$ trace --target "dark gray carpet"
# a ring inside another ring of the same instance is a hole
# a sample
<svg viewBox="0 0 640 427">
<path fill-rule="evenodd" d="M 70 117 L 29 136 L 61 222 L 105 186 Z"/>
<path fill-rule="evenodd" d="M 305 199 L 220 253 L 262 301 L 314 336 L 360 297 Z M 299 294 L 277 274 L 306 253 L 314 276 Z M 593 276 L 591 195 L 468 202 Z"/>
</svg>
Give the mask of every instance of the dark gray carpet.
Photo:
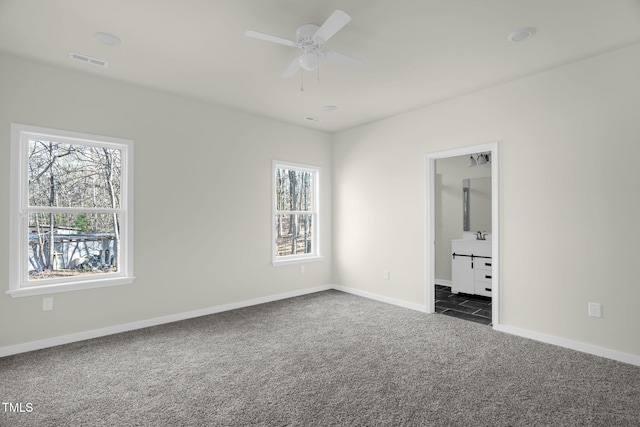
<svg viewBox="0 0 640 427">
<path fill-rule="evenodd" d="M 629 365 L 493 331 L 490 327 L 437 314 L 428 315 L 334 291 L 329 291 L 296 298 L 0 359 L 0 399 L 4 402 L 31 402 L 34 410 L 28 413 L 4 413 L 0 406 L 0 426 L 328 426 L 479 425 L 496 426 L 565 425 L 640 426 L 640 367 Z"/>
</svg>

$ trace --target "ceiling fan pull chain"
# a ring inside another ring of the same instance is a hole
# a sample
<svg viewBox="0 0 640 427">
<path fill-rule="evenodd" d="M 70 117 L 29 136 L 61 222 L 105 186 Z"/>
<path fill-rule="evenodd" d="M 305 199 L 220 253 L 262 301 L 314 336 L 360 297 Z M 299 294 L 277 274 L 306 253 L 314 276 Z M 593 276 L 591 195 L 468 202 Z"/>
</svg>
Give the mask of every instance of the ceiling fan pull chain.
<svg viewBox="0 0 640 427">
<path fill-rule="evenodd" d="M 301 80 L 300 91 L 302 92 L 304 91 L 303 84 L 303 79 L 304 71 L 302 70 L 300 70 L 301 79 L 299 80 Z"/>
</svg>

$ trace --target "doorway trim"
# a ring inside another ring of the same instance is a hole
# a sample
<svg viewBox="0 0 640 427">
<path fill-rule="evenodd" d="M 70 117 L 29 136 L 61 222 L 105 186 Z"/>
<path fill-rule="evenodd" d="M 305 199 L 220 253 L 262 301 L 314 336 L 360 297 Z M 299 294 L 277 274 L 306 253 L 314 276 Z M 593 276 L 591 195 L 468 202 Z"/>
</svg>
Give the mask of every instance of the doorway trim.
<svg viewBox="0 0 640 427">
<path fill-rule="evenodd" d="M 443 151 L 426 154 L 426 193 L 427 209 L 426 222 L 426 305 L 427 313 L 435 313 L 435 246 L 436 242 L 435 209 L 435 188 L 436 160 L 472 154 L 482 152 L 491 152 L 492 204 L 492 277 L 492 325 L 495 330 L 500 324 L 500 305 L 499 301 L 500 291 L 500 271 L 499 244 L 500 240 L 499 227 L 499 166 L 498 141 L 484 144 Z"/>
</svg>

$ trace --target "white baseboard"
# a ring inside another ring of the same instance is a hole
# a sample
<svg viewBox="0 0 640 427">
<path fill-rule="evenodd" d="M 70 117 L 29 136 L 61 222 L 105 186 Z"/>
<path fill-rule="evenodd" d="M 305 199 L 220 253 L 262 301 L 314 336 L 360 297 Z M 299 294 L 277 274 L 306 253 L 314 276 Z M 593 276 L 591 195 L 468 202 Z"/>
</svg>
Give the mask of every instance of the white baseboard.
<svg viewBox="0 0 640 427">
<path fill-rule="evenodd" d="M 451 280 L 439 279 L 435 279 L 435 284 L 451 287 L 452 286 L 452 282 Z"/>
<path fill-rule="evenodd" d="M 22 353 L 95 338 L 178 321 L 256 305 L 290 298 L 332 289 L 333 287 L 329 285 L 322 286 L 284 293 L 248 300 L 186 312 L 144 320 L 97 329 L 91 330 L 19 344 L 2 347 L 0 347 L 0 357 Z"/>
<path fill-rule="evenodd" d="M 316 287 L 248 300 L 155 318 L 61 336 L 8 346 L 0 347 L 0 357 L 2 357 L 85 340 L 134 330 L 237 309 L 333 289 L 339 291 L 421 312 L 426 312 L 426 306 L 383 296 L 376 294 L 339 285 L 325 285 Z M 583 343 L 505 325 L 495 325 L 494 330 L 531 339 L 630 364 L 640 366 L 640 356 L 633 355 Z"/>
<path fill-rule="evenodd" d="M 410 309 L 426 313 L 427 311 L 425 305 L 410 303 L 405 301 L 387 297 L 376 294 L 347 287 L 339 285 L 330 285 L 333 289 L 344 292 L 374 300 Z"/>
<path fill-rule="evenodd" d="M 640 357 L 626 353 L 565 339 L 518 328 L 502 325 L 495 325 L 495 330 L 530 339 L 555 345 L 590 354 L 634 365 L 640 366 Z M 333 289 L 382 302 L 426 313 L 426 306 L 403 301 L 339 285 L 330 285 Z M 437 283 L 445 285 L 444 283 Z"/>
<path fill-rule="evenodd" d="M 546 343 L 602 357 L 634 365 L 640 366 L 640 356 L 633 355 L 609 349 L 575 341 L 531 331 L 515 327 L 502 325 L 494 325 L 495 330 Z"/>
</svg>

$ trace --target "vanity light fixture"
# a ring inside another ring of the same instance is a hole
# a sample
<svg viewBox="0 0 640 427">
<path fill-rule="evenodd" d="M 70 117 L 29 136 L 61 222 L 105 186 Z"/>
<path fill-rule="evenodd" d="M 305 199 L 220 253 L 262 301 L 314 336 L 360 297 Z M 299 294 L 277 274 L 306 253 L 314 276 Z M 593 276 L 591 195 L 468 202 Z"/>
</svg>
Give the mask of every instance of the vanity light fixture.
<svg viewBox="0 0 640 427">
<path fill-rule="evenodd" d="M 486 153 L 480 153 L 478 154 L 474 154 L 470 156 L 469 161 L 469 167 L 473 167 L 479 165 L 483 165 L 491 162 L 491 155 Z"/>
</svg>

